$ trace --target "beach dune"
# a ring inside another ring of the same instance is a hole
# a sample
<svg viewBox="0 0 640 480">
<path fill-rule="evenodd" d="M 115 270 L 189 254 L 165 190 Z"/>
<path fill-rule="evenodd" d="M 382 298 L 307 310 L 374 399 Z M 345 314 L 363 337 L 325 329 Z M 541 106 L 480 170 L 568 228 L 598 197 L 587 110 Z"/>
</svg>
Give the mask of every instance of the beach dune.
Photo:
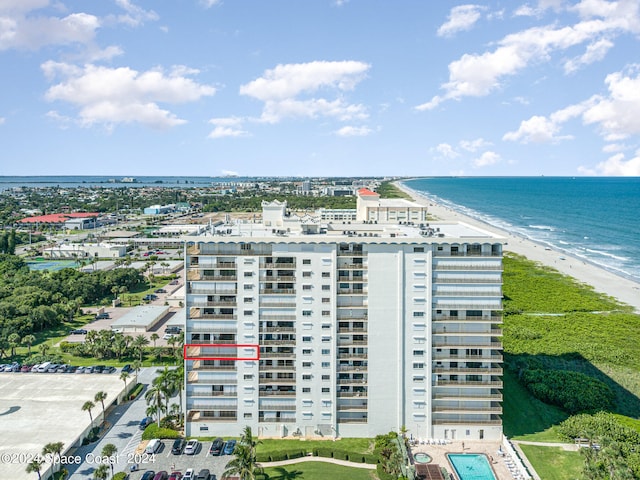
<svg viewBox="0 0 640 480">
<path fill-rule="evenodd" d="M 640 313 L 640 283 L 615 274 L 598 266 L 555 250 L 504 230 L 495 227 L 484 222 L 460 213 L 423 197 L 417 192 L 407 187 L 400 182 L 393 182 L 397 187 L 409 195 L 417 202 L 428 206 L 430 216 L 442 221 L 459 221 L 482 228 L 507 239 L 504 250 L 524 256 L 531 260 L 555 269 L 564 274 L 570 275 L 578 281 L 593 287 L 595 291 L 605 294 L 633 307 L 636 313 Z"/>
</svg>

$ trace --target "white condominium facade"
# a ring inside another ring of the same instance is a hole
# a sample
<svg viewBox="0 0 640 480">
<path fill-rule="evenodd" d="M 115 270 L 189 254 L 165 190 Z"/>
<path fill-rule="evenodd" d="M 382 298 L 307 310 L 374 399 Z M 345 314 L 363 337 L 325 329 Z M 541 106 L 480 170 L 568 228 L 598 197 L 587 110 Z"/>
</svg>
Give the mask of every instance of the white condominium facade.
<svg viewBox="0 0 640 480">
<path fill-rule="evenodd" d="M 496 439 L 501 437 L 502 363 L 502 239 L 464 224 L 412 224 L 338 223 L 306 228 L 303 223 L 267 215 L 270 225 L 236 224 L 209 236 L 188 240 L 185 245 L 187 318 L 185 334 L 186 436 L 238 435 L 247 424 L 259 436 L 346 437 L 369 437 L 405 426 L 415 438 Z"/>
</svg>

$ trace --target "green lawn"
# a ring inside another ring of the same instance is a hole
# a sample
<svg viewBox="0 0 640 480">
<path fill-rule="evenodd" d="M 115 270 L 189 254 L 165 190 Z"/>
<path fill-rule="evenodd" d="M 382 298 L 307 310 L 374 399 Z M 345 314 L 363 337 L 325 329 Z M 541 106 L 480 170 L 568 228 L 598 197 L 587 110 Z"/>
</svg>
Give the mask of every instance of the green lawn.
<svg viewBox="0 0 640 480">
<path fill-rule="evenodd" d="M 579 452 L 571 451 L 565 451 L 558 447 L 549 447 L 533 445 L 526 445 L 520 444 L 521 448 L 542 480 L 574 480 L 582 477 L 583 458 Z"/>
<path fill-rule="evenodd" d="M 378 478 L 375 474 L 375 470 L 369 470 L 349 467 L 345 467 L 328 463 L 318 462 L 307 462 L 283 467 L 273 467 L 265 469 L 265 473 L 264 480 L 292 480 L 296 479 L 303 480 L 373 480 Z"/>
<path fill-rule="evenodd" d="M 307 452 L 311 452 L 316 448 L 331 448 L 339 450 L 363 454 L 373 452 L 373 440 L 368 438 L 343 438 L 337 441 L 325 440 L 309 440 L 287 439 L 265 439 L 257 448 L 257 454 L 275 454 L 283 452 L 295 452 L 303 450 Z"/>
</svg>

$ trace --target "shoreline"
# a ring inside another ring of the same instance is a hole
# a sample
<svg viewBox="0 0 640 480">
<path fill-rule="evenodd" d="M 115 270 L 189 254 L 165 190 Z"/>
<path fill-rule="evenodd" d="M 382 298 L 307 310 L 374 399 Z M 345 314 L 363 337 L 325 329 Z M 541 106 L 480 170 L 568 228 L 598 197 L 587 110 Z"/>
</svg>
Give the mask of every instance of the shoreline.
<svg viewBox="0 0 640 480">
<path fill-rule="evenodd" d="M 428 206 L 430 214 L 439 219 L 434 221 L 459 221 L 481 228 L 506 239 L 504 250 L 523 256 L 530 260 L 555 269 L 561 273 L 572 277 L 579 282 L 591 286 L 595 291 L 616 299 L 621 303 L 634 307 L 635 313 L 640 313 L 640 283 L 562 251 L 551 248 L 519 235 L 513 234 L 507 231 L 439 204 L 403 184 L 402 181 L 394 181 L 393 185 L 409 195 L 415 202 Z"/>
</svg>

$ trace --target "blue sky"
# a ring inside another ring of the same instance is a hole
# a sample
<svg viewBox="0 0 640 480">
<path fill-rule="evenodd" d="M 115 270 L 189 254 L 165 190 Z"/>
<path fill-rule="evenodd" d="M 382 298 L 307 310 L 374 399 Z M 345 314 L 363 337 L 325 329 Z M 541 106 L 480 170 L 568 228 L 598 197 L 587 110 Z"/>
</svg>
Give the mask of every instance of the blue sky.
<svg viewBox="0 0 640 480">
<path fill-rule="evenodd" d="M 233 173 L 245 176 L 510 175 L 640 175 L 640 3 L 636 0 L 555 0 L 460 2 L 437 0 L 0 0 L 0 175 L 219 175 Z"/>
</svg>

